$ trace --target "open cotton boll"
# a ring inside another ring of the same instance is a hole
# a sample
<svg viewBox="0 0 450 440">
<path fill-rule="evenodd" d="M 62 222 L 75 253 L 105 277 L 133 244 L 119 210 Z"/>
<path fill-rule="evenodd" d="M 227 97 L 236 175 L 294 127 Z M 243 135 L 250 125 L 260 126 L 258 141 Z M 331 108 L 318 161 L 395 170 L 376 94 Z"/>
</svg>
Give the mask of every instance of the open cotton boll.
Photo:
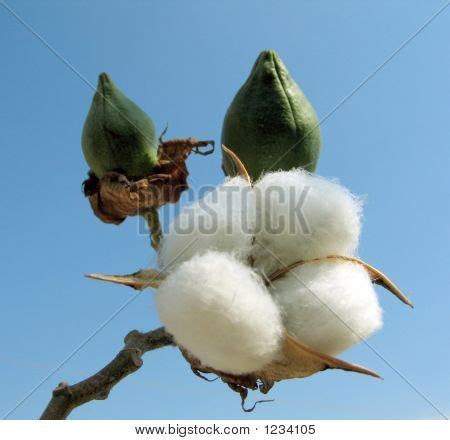
<svg viewBox="0 0 450 440">
<path fill-rule="evenodd" d="M 288 332 L 294 336 L 301 342 L 320 352 L 331 355 L 335 355 L 366 338 L 382 326 L 382 312 L 370 278 L 365 268 L 356 262 L 338 262 L 308 263 L 294 269 L 281 278 L 273 282 L 270 290 L 282 311 L 284 324 Z"/>
<path fill-rule="evenodd" d="M 269 173 L 255 184 L 257 219 L 262 222 L 257 225 L 255 245 L 252 254 L 255 259 L 255 266 L 264 270 L 267 275 L 284 266 L 301 260 L 327 256 L 336 254 L 343 255 L 352 255 L 358 246 L 361 224 L 360 218 L 362 210 L 361 203 L 349 190 L 337 183 L 296 168 L 292 171 Z"/>
<path fill-rule="evenodd" d="M 241 177 L 236 177 L 229 180 L 209 193 L 200 200 L 189 206 L 183 208 L 180 214 L 171 224 L 167 233 L 162 241 L 159 253 L 159 263 L 162 268 L 173 268 L 178 264 L 187 260 L 200 251 L 209 250 L 217 250 L 234 253 L 243 260 L 249 256 L 251 249 L 255 210 L 253 193 L 249 183 Z"/>
<path fill-rule="evenodd" d="M 162 322 L 178 343 L 196 357 L 205 365 L 220 371 L 236 374 L 242 374 L 258 371 L 277 356 L 281 341 L 283 329 L 280 311 L 258 275 L 249 267 L 245 265 L 229 254 L 210 251 L 201 255 L 197 255 L 177 267 L 159 287 L 156 297 L 157 308 Z"/>
</svg>

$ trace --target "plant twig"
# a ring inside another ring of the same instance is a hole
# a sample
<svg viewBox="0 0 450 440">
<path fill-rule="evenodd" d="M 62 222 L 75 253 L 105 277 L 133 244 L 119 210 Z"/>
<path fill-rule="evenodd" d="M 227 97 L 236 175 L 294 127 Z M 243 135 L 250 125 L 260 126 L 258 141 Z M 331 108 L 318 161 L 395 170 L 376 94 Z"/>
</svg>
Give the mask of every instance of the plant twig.
<svg viewBox="0 0 450 440">
<path fill-rule="evenodd" d="M 138 370 L 143 364 L 142 355 L 147 352 L 174 344 L 172 336 L 167 333 L 164 328 L 160 328 L 144 333 L 134 330 L 129 333 L 124 339 L 125 345 L 123 349 L 118 353 L 112 361 L 99 371 L 90 377 L 74 385 L 69 385 L 64 382 L 60 383 L 57 388 L 53 391 L 53 395 L 47 407 L 42 414 L 41 419 L 60 420 L 68 417 L 72 410 L 92 400 L 103 400 L 107 398 L 112 388 L 123 379 L 130 374 Z"/>
<path fill-rule="evenodd" d="M 150 235 L 151 246 L 157 251 L 158 251 L 162 237 L 162 231 L 160 222 L 159 218 L 158 209 L 153 207 L 146 211 L 144 215 L 149 229 Z"/>
</svg>

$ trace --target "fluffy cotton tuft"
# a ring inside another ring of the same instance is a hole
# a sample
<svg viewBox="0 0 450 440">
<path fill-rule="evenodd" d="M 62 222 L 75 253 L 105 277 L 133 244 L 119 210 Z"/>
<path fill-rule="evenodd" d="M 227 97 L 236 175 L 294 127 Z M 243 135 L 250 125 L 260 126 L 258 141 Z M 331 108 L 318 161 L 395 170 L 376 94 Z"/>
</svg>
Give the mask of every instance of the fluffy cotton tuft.
<svg viewBox="0 0 450 440">
<path fill-rule="evenodd" d="M 280 311 L 258 275 L 248 266 L 243 264 L 229 254 L 210 251 L 202 255 L 198 255 L 178 266 L 161 285 L 157 292 L 156 301 L 161 320 L 177 342 L 208 366 L 218 370 L 234 374 L 245 374 L 259 370 L 276 357 L 279 349 L 283 332 L 283 328 Z"/>
<path fill-rule="evenodd" d="M 288 332 L 307 345 L 320 352 L 331 355 L 335 355 L 366 338 L 382 327 L 382 311 L 380 307 L 368 273 L 364 267 L 356 263 L 339 261 L 339 262 L 310 263 L 300 266 L 274 282 L 270 290 L 282 311 L 284 324 Z"/>
<path fill-rule="evenodd" d="M 236 177 L 229 180 L 209 193 L 199 201 L 184 208 L 180 214 L 171 224 L 168 232 L 163 239 L 159 253 L 159 262 L 162 269 L 173 268 L 178 264 L 189 259 L 194 255 L 204 250 L 216 250 L 234 253 L 238 258 L 245 259 L 250 255 L 254 225 L 255 207 L 253 193 L 247 181 L 240 177 Z"/>
<path fill-rule="evenodd" d="M 343 255 L 352 255 L 357 249 L 361 227 L 361 202 L 344 187 L 335 182 L 309 173 L 300 169 L 290 171 L 270 173 L 264 176 L 255 184 L 257 219 L 262 222 L 257 225 L 256 239 L 252 254 L 255 259 L 255 267 L 261 269 L 268 275 L 280 268 L 300 260 L 322 257 L 336 254 Z"/>
</svg>

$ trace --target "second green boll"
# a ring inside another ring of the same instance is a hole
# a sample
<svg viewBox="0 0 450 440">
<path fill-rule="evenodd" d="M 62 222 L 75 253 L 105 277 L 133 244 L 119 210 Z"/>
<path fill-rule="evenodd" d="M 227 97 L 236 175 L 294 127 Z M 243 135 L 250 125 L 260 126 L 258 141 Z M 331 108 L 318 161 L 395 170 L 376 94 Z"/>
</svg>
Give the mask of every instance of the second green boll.
<svg viewBox="0 0 450 440">
<path fill-rule="evenodd" d="M 314 171 L 319 158 L 321 142 L 321 133 L 317 116 L 313 108 L 290 74 L 276 52 L 268 50 L 261 52 L 247 80 L 237 93 L 225 116 L 222 132 L 222 144 L 231 149 L 242 161 L 252 179 L 256 179 L 266 172 L 302 167 L 309 171 Z M 223 155 L 223 169 L 226 175 L 235 175 L 235 168 L 228 156 Z"/>
</svg>

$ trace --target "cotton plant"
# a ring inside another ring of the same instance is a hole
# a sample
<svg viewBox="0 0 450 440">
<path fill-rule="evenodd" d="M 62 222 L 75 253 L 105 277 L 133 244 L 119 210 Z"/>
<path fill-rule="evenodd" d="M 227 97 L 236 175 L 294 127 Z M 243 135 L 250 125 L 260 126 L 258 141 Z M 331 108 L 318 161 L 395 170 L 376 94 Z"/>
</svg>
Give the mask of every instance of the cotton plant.
<svg viewBox="0 0 450 440">
<path fill-rule="evenodd" d="M 309 376 L 325 369 L 342 369 L 379 377 L 375 372 L 333 357 L 368 337 L 382 327 L 382 312 L 373 284 L 380 284 L 387 288 L 406 304 L 412 304 L 384 274 L 356 257 L 361 229 L 362 204 L 360 199 L 336 181 L 312 174 L 300 168 L 263 175 L 253 184 L 241 161 L 226 148 L 241 175 L 229 178 L 199 201 L 183 207 L 178 217 L 174 219 L 159 247 L 159 271 L 143 271 L 127 277 L 106 277 L 100 278 L 141 289 L 150 286 L 156 288 L 156 306 L 161 320 L 196 374 L 209 373 L 217 375 L 244 399 L 249 389 L 259 389 L 266 394 L 277 381 Z M 296 202 L 300 195 L 304 196 L 300 219 Z M 275 217 L 285 221 L 273 228 L 271 224 Z"/>
<path fill-rule="evenodd" d="M 187 187 L 187 158 L 191 152 L 201 153 L 199 149 L 214 142 L 191 139 L 158 140 L 151 119 L 118 89 L 106 74 L 100 75 L 98 88 L 84 128 L 83 150 L 91 170 L 84 189 L 95 215 L 105 222 L 119 224 L 128 216 L 145 215 L 149 228 L 153 246 L 157 252 L 159 267 L 121 276 L 92 274 L 88 277 L 130 286 L 138 290 L 155 289 L 155 304 L 169 344 L 174 342 L 195 374 L 203 378 L 208 374 L 215 375 L 241 396 L 243 404 L 249 389 L 267 393 L 278 381 L 307 377 L 327 369 L 339 369 L 379 377 L 376 372 L 334 357 L 350 347 L 366 339 L 382 327 L 382 311 L 373 285 L 384 286 L 406 305 L 413 305 L 387 276 L 358 257 L 363 208 L 361 199 L 337 181 L 314 174 L 320 153 L 321 137 L 319 122 L 315 111 L 275 51 L 262 51 L 249 76 L 234 98 L 225 115 L 222 131 L 222 168 L 226 176 L 223 182 L 195 203 L 183 207 L 163 236 L 156 209 L 167 203 L 177 203 L 181 194 Z M 137 363 L 134 357 L 127 370 L 135 371 Z M 79 400 L 85 402 L 84 389 Z"/>
</svg>

